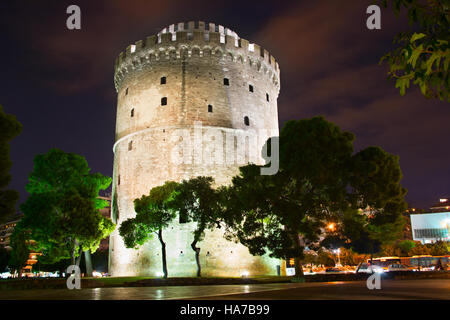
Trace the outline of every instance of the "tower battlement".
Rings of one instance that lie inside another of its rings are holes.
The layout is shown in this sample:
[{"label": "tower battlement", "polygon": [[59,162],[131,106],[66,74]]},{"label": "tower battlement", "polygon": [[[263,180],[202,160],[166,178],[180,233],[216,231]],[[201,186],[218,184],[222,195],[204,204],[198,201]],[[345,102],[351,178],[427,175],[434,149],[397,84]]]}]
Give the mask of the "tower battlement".
[{"label": "tower battlement", "polygon": [[201,21],[197,22],[191,21],[192,22],[174,24],[164,29],[158,34],[147,37],[146,40],[140,40],[133,44],[128,46],[125,51],[121,52],[115,62],[114,71],[115,69],[114,80],[116,91],[118,91],[126,74],[130,71],[142,69],[147,66],[151,66],[152,62],[185,58],[190,58],[197,55],[200,57],[212,56],[221,59],[228,59],[236,63],[247,64],[255,68],[259,72],[265,74],[279,90],[280,79],[280,71],[278,63],[272,55],[266,50],[258,45],[241,38],[233,31],[220,25],[216,25],[213,23],[206,24]]}]

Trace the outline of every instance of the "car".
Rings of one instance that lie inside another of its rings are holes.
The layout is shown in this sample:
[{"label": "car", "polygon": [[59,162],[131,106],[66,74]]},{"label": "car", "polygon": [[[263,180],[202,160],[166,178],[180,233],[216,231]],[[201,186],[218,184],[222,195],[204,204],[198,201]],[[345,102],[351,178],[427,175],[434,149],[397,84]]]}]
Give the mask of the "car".
[{"label": "car", "polygon": [[390,264],[388,267],[387,271],[390,272],[408,271],[412,271],[408,266],[401,264]]},{"label": "car", "polygon": [[374,265],[371,265],[367,263],[361,263],[361,264],[357,270],[357,273],[372,273],[376,272],[380,273],[385,271],[384,270],[381,266]]},{"label": "car", "polygon": [[345,270],[342,270],[338,268],[334,267],[329,267],[331,268],[327,268],[325,271],[325,273],[345,273]]}]

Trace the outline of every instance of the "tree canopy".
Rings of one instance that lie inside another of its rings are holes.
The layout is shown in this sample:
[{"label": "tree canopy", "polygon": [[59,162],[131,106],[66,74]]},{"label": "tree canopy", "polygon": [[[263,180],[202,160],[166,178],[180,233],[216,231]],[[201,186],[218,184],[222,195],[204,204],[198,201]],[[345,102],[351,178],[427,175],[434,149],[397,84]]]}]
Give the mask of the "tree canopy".
[{"label": "tree canopy", "polygon": [[[270,176],[260,175],[260,166],[248,165],[240,168],[240,174],[233,178],[233,183],[227,192],[224,218],[228,225],[227,235],[228,239],[237,239],[248,248],[252,254],[257,255],[268,253],[273,257],[285,259],[294,257],[296,274],[302,276],[301,262],[305,246],[316,249],[320,237],[324,235],[327,224],[334,221],[341,229],[342,239],[348,242],[357,241],[363,237],[381,240],[398,229],[397,223],[405,205],[403,198],[405,191],[400,185],[401,173],[397,157],[388,154],[380,148],[370,147],[353,154],[354,135],[344,131],[320,116],[309,119],[287,122],[281,131],[279,139],[280,153],[280,169],[277,174]],[[361,229],[363,234],[351,232]],[[370,212],[362,211],[370,207]]]},{"label": "tree canopy", "polygon": [[390,3],[397,15],[402,9],[406,11],[411,26],[411,30],[399,33],[393,41],[398,46],[383,57],[381,61],[386,60],[390,67],[388,74],[389,78],[395,80],[395,87],[399,89],[401,95],[404,95],[411,82],[419,87],[423,95],[430,98],[438,98],[445,101],[450,101],[450,74],[448,70],[450,62],[450,4],[448,0],[429,0],[425,1],[413,0],[381,0],[386,8]]},{"label": "tree canopy", "polygon": [[175,182],[168,181],[164,185],[155,187],[150,190],[149,195],[144,195],[140,198],[134,200],[134,208],[136,212],[136,217],[125,220],[120,226],[119,232],[124,241],[126,247],[136,249],[150,239],[151,239],[153,234],[157,235],[161,245],[163,274],[166,279],[168,275],[166,256],[166,245],[163,238],[163,231],[176,216],[175,211],[169,206],[169,202],[173,201],[175,190],[178,184]]},{"label": "tree canopy", "polygon": [[7,218],[9,216],[15,213],[15,206],[19,198],[19,195],[17,191],[8,189],[7,188],[11,180],[11,176],[9,172],[12,165],[9,154],[10,150],[9,144],[13,138],[20,134],[22,127],[21,123],[16,118],[14,115],[8,114],[3,111],[3,108],[0,104],[0,222],[4,222]]},{"label": "tree canopy", "polygon": [[[21,205],[21,209],[24,214],[23,218],[16,227],[15,233],[25,230],[30,231],[29,237],[34,240],[34,249],[44,254],[38,259],[44,263],[53,263],[63,259],[71,258],[74,264],[76,256],[81,258],[81,252],[87,250],[94,252],[98,247],[101,239],[105,238],[114,230],[115,226],[110,219],[103,217],[99,210],[107,206],[107,201],[98,198],[100,190],[105,190],[111,184],[111,178],[98,173],[91,173],[85,158],[73,153],[66,153],[57,149],[51,149],[48,153],[34,157],[34,169],[29,176],[29,182],[25,189],[31,194],[26,201]],[[75,263],[79,264],[79,258]]]}]

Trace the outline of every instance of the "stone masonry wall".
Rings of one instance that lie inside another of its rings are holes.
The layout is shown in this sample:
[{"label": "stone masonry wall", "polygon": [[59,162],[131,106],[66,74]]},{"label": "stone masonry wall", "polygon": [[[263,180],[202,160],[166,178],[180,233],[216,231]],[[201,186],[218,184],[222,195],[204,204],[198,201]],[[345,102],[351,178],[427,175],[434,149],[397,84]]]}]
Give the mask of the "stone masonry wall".
[{"label": "stone masonry wall", "polygon": [[[177,181],[203,175],[214,177],[217,186],[229,183],[234,175],[238,173],[238,167],[248,162],[263,163],[260,153],[261,148],[268,136],[278,135],[277,99],[279,91],[279,66],[265,50],[257,52],[258,46],[253,44],[250,52],[248,41],[231,36],[220,37],[220,33],[209,32],[206,42],[204,31],[194,30],[191,37],[188,31],[179,31],[175,33],[162,33],[128,48],[126,53],[119,56],[115,66],[115,82],[118,95],[113,181],[113,214],[118,226],[126,219],[134,217],[133,200],[149,193],[150,189],[169,180]],[[204,241],[200,242],[201,252],[202,274],[213,276],[239,276],[244,272],[254,275],[275,274],[280,261],[266,257],[253,257],[245,247],[225,240],[222,228],[206,234]],[[154,275],[161,271],[160,245],[156,236],[138,250],[125,248],[117,228],[110,237],[110,272],[113,276],[134,275]],[[195,253],[191,247],[193,223],[180,224],[177,219],[163,234],[167,247],[169,276],[196,276]],[[160,105],[163,97],[167,98],[167,105]],[[166,84],[161,84],[161,77],[166,77]],[[245,124],[244,117],[248,117],[249,125]],[[228,79],[229,85],[224,85],[224,78]],[[242,143],[247,140],[246,148],[242,148]],[[222,43],[221,38],[229,42]],[[253,92],[248,89],[251,84]]]}]

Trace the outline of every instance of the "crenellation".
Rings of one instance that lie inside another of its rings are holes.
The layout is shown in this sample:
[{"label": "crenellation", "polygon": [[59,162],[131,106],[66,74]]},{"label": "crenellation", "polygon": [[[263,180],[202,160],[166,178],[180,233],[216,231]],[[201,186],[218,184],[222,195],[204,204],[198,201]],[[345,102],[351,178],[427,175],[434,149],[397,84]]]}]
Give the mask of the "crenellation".
[{"label": "crenellation", "polygon": [[162,33],[161,35],[160,44],[162,45],[166,44],[170,44],[172,41],[172,34],[170,33]]},{"label": "crenellation", "polygon": [[225,38],[225,48],[230,49],[235,49],[237,47],[236,44],[236,39],[235,37],[230,35],[226,35]]},{"label": "crenellation", "polygon": [[196,30],[194,30],[193,35],[193,40],[196,41],[200,42],[205,40],[204,37],[204,31]]},{"label": "crenellation", "polygon": [[157,42],[157,36],[155,35],[151,35],[153,36],[148,36],[146,39],[146,43],[145,47],[147,48],[151,48],[154,47]]},{"label": "crenellation", "polygon": [[164,60],[179,59],[184,55],[182,51],[187,49],[190,58],[193,46],[199,46],[200,56],[205,57],[202,52],[206,49],[211,51],[211,55],[221,58],[226,58],[234,62],[243,63],[248,61],[248,65],[256,68],[256,70],[268,75],[273,83],[279,88],[279,78],[280,72],[278,63],[272,55],[265,49],[256,44],[252,43],[245,39],[239,38],[237,34],[230,29],[211,23],[190,21],[186,23],[173,24],[165,28],[156,35],[148,36],[145,41],[140,40],[127,47],[125,51],[120,53],[114,64],[115,74],[114,84],[117,90],[118,90],[129,69],[142,68],[147,64],[151,64],[156,62],[163,58]]}]

